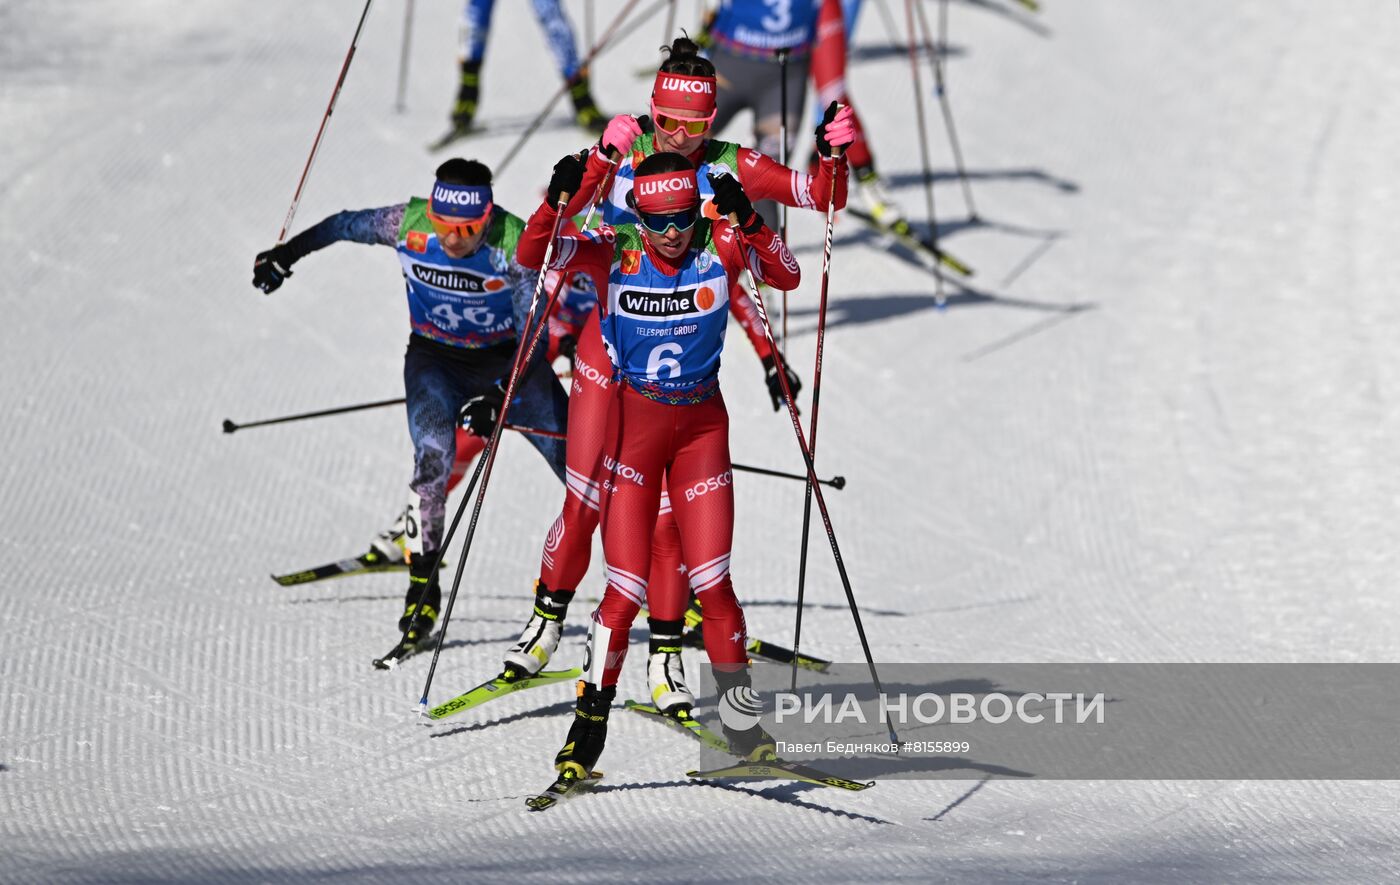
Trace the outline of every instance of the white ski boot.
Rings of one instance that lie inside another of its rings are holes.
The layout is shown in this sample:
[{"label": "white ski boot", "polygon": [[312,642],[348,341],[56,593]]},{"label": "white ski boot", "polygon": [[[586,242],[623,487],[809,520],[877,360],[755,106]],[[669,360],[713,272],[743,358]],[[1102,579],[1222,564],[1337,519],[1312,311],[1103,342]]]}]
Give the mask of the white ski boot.
[{"label": "white ski boot", "polygon": [[673,715],[683,709],[688,712],[695,704],[695,697],[686,684],[680,642],[684,621],[670,621],[648,618],[651,631],[649,659],[647,669],[649,686],[653,703],[660,712]]},{"label": "white ski boot", "polygon": [[379,556],[384,562],[396,564],[408,561],[406,531],[408,509],[404,509],[390,527],[378,533],[370,546],[370,552]]},{"label": "white ski boot", "polygon": [[506,672],[513,671],[519,676],[533,676],[545,667],[557,648],[562,634],[562,624],[574,591],[551,591],[541,582],[537,581],[535,605],[532,614],[519,639],[503,656]]}]

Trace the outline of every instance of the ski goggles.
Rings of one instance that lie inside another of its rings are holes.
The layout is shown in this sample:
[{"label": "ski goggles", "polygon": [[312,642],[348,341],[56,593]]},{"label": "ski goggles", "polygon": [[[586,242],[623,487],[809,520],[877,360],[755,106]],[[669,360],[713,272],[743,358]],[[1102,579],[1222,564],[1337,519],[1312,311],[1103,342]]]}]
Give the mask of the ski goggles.
[{"label": "ski goggles", "polygon": [[691,136],[703,135],[711,126],[717,112],[713,111],[707,116],[699,118],[694,118],[665,115],[658,112],[653,100],[651,110],[654,127],[666,134],[675,134],[683,130],[687,134]]},{"label": "ski goggles", "polygon": [[440,240],[445,238],[451,233],[456,233],[459,237],[466,239],[476,236],[490,222],[493,203],[488,203],[484,212],[479,218],[471,219],[454,218],[450,220],[429,210],[425,212],[427,219]]},{"label": "ski goggles", "polygon": [[684,233],[690,230],[696,222],[701,209],[697,206],[677,212],[663,214],[638,212],[638,217],[641,225],[653,234],[664,235],[673,226],[680,233]]}]

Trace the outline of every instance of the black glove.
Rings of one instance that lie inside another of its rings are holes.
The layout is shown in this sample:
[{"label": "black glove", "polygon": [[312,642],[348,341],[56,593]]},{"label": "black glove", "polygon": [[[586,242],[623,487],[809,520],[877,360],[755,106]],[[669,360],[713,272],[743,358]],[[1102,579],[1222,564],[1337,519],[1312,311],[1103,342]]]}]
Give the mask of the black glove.
[{"label": "black glove", "polygon": [[[771,354],[762,359],[766,380],[773,406],[774,411],[778,411],[782,407],[784,400],[782,387],[775,358]],[[784,365],[788,386],[795,400],[802,387],[800,379],[785,361]]]},{"label": "black glove", "polygon": [[558,355],[563,356],[568,360],[572,368],[576,363],[577,339],[572,335],[566,335],[560,338],[557,348]]},{"label": "black glove", "polygon": [[755,212],[751,203],[738,180],[727,173],[719,175],[710,172],[707,176],[713,190],[713,201],[718,214],[722,217],[734,215],[738,218],[740,229],[746,234],[752,235],[757,232],[763,223],[762,218]]},{"label": "black glove", "polygon": [[459,422],[475,435],[484,438],[489,438],[493,432],[498,421],[504,402],[504,393],[497,382],[490,390],[467,401],[462,408]]},{"label": "black glove", "polygon": [[553,173],[548,186],[547,201],[551,207],[557,207],[562,194],[576,195],[582,183],[585,170],[585,162],[577,155],[570,154],[560,159],[553,168]]},{"label": "black glove", "polygon": [[282,244],[260,253],[255,258],[252,284],[266,293],[270,293],[279,288],[285,278],[292,276],[291,267],[296,258],[287,245]]},{"label": "black glove", "polygon": [[833,154],[832,145],[827,141],[825,133],[826,125],[834,120],[839,110],[839,105],[837,101],[832,101],[825,110],[823,117],[816,126],[815,133],[816,149],[823,158],[831,158]]}]

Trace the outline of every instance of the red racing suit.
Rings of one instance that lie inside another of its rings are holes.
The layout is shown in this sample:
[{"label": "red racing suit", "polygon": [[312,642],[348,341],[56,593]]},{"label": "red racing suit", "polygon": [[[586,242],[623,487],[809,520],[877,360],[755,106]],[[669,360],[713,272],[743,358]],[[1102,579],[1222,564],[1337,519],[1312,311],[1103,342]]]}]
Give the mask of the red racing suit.
[{"label": "red racing suit", "polygon": [[[664,494],[669,496],[689,588],[702,596],[706,650],[715,665],[740,665],[746,661],[746,631],[730,575],[734,503],[728,441],[728,417],[718,387],[718,356],[723,347],[726,299],[746,264],[759,278],[776,287],[796,288],[801,273],[791,253],[772,231],[763,226],[741,244],[727,220],[697,222],[689,250],[673,262],[656,252],[633,224],[560,238],[551,268],[587,273],[600,285],[599,326],[603,329],[610,361],[606,379],[587,380],[583,372],[576,373],[575,390],[589,382],[608,393],[607,420],[592,425],[591,434],[603,433],[596,460],[585,472],[568,471],[571,493],[576,482],[597,499],[608,579],[603,601],[594,613],[594,643],[585,680],[601,687],[615,684],[627,649],[628,631],[641,606],[680,613],[689,594],[683,586],[679,601],[659,598],[670,591],[663,582],[653,582],[653,546]],[[516,256],[526,267],[541,264],[557,213],[546,204],[532,215]],[[574,449],[575,416],[571,407],[569,451]],[[681,355],[676,359],[655,357],[661,352]],[[670,295],[651,295],[670,286]],[[672,364],[674,371],[653,368]]]}]

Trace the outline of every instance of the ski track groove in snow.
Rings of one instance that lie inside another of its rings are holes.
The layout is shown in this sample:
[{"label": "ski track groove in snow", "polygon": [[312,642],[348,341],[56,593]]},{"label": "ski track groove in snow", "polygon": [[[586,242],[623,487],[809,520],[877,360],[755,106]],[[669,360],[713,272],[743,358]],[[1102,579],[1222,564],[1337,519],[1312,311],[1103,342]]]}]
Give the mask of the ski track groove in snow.
[{"label": "ski track groove in snow", "polygon": [[[248,287],[252,255],[272,245],[359,10],[315,0],[290,19],[278,4],[10,0],[0,10],[0,251],[9,259],[0,340],[0,500],[7,502],[0,666],[0,881],[369,880],[576,882],[654,879],[659,857],[683,881],[1075,881],[1378,881],[1394,877],[1400,805],[1387,782],[1140,782],[886,781],[859,795],[773,782],[719,787],[688,782],[693,743],[619,708],[613,720],[602,790],[538,817],[524,812],[568,726],[570,686],[531,690],[425,729],[414,715],[429,657],[381,674],[368,665],[392,640],[405,580],[400,572],[280,589],[266,575],[357,554],[402,506],[410,471],[404,414],[395,408],[222,435],[218,425],[399,395],[405,327],[398,277],[387,251],[341,244],[304,261],[282,291],[266,297]],[[982,3],[953,4],[949,91],[982,217],[1056,238],[961,224],[964,208],[936,112],[929,117],[944,245],[977,267],[972,289],[1027,303],[956,298],[934,311],[931,278],[843,220],[836,231],[817,472],[850,480],[825,494],[876,659],[884,661],[1392,661],[1398,656],[1392,518],[1400,491],[1391,460],[1398,424],[1396,185],[1394,7],[1243,0],[1230,4],[1084,0],[1031,14]],[[421,146],[441,129],[453,87],[457,8],[418,8],[407,114],[392,114],[401,22],[395,7],[374,8],[293,226],[420,193],[436,163]],[[489,677],[526,611],[542,540],[563,492],[521,438],[503,445],[430,697],[435,704]],[[753,635],[791,642],[802,483],[738,475],[734,578]],[[485,72],[482,117],[512,124],[462,145],[462,155],[497,160],[556,80],[526,5],[500,3]],[[851,85],[894,195],[917,222],[924,205],[906,56],[871,52],[851,66]],[[789,425],[771,410],[757,361],[735,331],[723,370],[736,461],[800,471]],[[840,661],[862,656],[823,529],[813,513],[803,648]],[[807,277],[791,299],[789,356],[810,389],[822,225],[815,213],[793,213],[790,229]],[[527,215],[557,156],[591,139],[551,120],[496,184],[502,205]],[[593,66],[603,110],[643,112],[646,83],[630,75],[660,41],[650,22]],[[587,603],[576,603],[558,664],[579,663]],[[640,630],[618,695],[646,696]],[[858,44],[877,51],[886,40],[878,9],[865,11]],[[597,542],[580,599],[602,592]],[[749,142],[746,119],[725,134]]]}]

